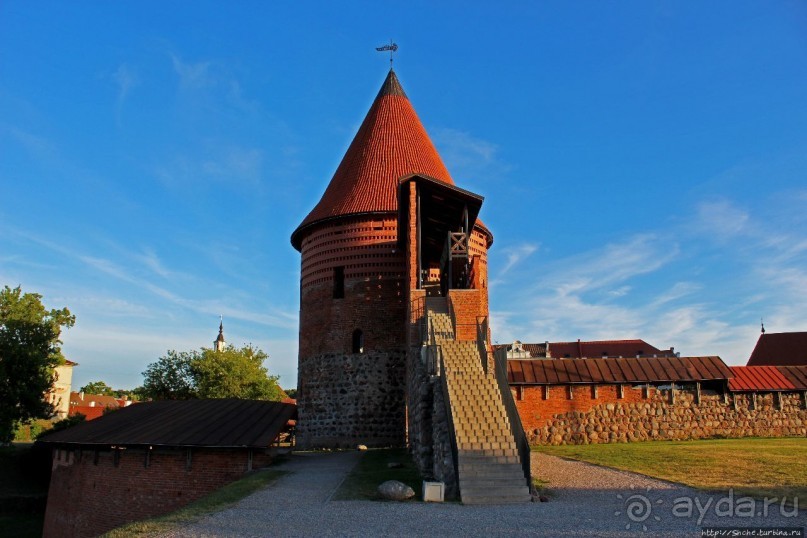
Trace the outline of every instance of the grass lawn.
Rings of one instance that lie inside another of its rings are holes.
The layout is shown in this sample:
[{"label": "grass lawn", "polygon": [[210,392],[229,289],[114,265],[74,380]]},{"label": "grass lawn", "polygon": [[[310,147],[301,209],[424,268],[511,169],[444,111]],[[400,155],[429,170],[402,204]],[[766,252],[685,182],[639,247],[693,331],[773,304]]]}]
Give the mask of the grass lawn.
[{"label": "grass lawn", "polygon": [[742,439],[701,440],[668,442],[664,441],[612,444],[575,445],[533,447],[534,451],[639,473],[649,476],[683,484],[700,489],[725,491],[732,487],[738,493],[761,497],[770,496],[807,499],[807,438],[748,438]]},{"label": "grass lawn", "polygon": [[[381,500],[376,488],[386,480],[396,480],[408,485],[415,491],[415,499],[422,499],[422,480],[416,467],[406,449],[370,449],[362,455],[361,459],[333,496],[334,500]],[[402,468],[388,468],[387,463],[396,462],[402,464]]]},{"label": "grass lawn", "polygon": [[210,494],[197,500],[174,512],[158,517],[131,523],[110,531],[103,536],[110,538],[124,538],[132,536],[144,536],[167,532],[178,526],[194,521],[212,512],[224,509],[241,499],[273,482],[287,472],[277,470],[265,469],[257,471],[243,479],[233,482]]}]

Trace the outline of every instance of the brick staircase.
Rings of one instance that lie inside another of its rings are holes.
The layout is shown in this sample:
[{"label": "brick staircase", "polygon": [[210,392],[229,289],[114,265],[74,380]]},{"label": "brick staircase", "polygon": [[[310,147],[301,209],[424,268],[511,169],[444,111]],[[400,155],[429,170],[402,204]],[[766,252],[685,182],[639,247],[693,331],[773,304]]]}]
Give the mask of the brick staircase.
[{"label": "brick staircase", "polygon": [[476,341],[455,341],[453,327],[444,298],[428,298],[426,306],[432,344],[440,345],[445,369],[443,373],[447,382],[450,410],[453,421],[458,460],[457,464],[459,487],[462,502],[466,504],[497,504],[529,502],[530,496],[505,408],[494,375],[484,373]]}]

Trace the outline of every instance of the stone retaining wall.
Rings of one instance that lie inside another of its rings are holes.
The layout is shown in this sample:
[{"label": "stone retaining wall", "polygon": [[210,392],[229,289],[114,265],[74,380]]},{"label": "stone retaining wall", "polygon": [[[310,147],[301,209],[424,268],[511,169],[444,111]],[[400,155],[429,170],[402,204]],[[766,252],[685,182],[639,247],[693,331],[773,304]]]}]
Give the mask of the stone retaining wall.
[{"label": "stone retaining wall", "polygon": [[404,446],[406,435],[404,390],[405,386],[405,350],[354,354],[328,353],[300,360],[298,371],[299,377],[297,443],[301,448],[326,447],[339,447],[348,448],[363,444],[369,447]]},{"label": "stone retaining wall", "polygon": [[421,358],[421,348],[412,348],[409,354],[407,367],[409,392],[408,391],[409,447],[414,461],[424,479],[442,481],[446,484],[445,499],[456,499],[458,492],[458,485],[451,447],[451,442],[448,424],[448,410],[443,396],[440,378],[429,376]]},{"label": "stone retaining wall", "polygon": [[653,390],[645,400],[604,402],[592,405],[589,409],[561,412],[544,417],[542,426],[528,429],[527,434],[532,444],[549,445],[628,442],[651,440],[682,440],[708,438],[774,437],[787,436],[807,436],[807,411],[802,393],[781,393],[781,404],[773,393],[757,394],[755,404],[752,395],[732,393],[726,403],[722,394],[701,394],[700,403],[696,403],[696,394],[688,391],[675,391],[675,402],[671,403],[670,390]]}]

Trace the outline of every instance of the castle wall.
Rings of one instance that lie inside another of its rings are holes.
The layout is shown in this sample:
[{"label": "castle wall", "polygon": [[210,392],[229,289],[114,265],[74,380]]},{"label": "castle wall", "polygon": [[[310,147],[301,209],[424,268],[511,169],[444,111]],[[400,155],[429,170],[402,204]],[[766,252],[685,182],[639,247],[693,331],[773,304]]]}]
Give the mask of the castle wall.
[{"label": "castle wall", "polygon": [[543,386],[510,386],[525,430],[532,444],[579,444],[660,440],[677,440],[719,437],[736,438],[756,436],[764,437],[807,436],[807,410],[802,392],[781,393],[781,409],[776,395],[769,393],[756,394],[756,405],[751,394],[730,393],[726,402],[723,395],[703,391],[698,404],[693,390],[676,390],[673,403],[670,391],[651,387],[646,397],[644,389],[624,385],[623,397],[619,398],[616,385],[598,385],[596,398],[592,386],[575,385],[570,399],[568,385],[548,386],[549,392],[545,400]]},{"label": "castle wall", "polygon": [[[104,451],[57,449],[53,450],[53,467],[46,511],[43,536],[65,538],[95,536],[129,522],[161,515],[175,510],[243,476],[249,465],[249,451],[245,449],[234,450],[196,449],[192,451],[189,466],[186,450],[151,450],[147,461],[145,449],[130,448],[118,451]],[[255,450],[252,456],[252,469],[268,466],[272,459],[269,454]]]}]

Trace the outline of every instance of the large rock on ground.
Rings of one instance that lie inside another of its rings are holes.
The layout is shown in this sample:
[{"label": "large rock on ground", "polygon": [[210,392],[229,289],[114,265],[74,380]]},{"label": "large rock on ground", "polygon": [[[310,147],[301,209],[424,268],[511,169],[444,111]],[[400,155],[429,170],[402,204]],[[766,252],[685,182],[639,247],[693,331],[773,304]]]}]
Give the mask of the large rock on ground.
[{"label": "large rock on ground", "polygon": [[393,480],[389,480],[378,486],[377,491],[383,498],[391,500],[402,501],[414,497],[415,493],[412,488],[401,482]]}]

